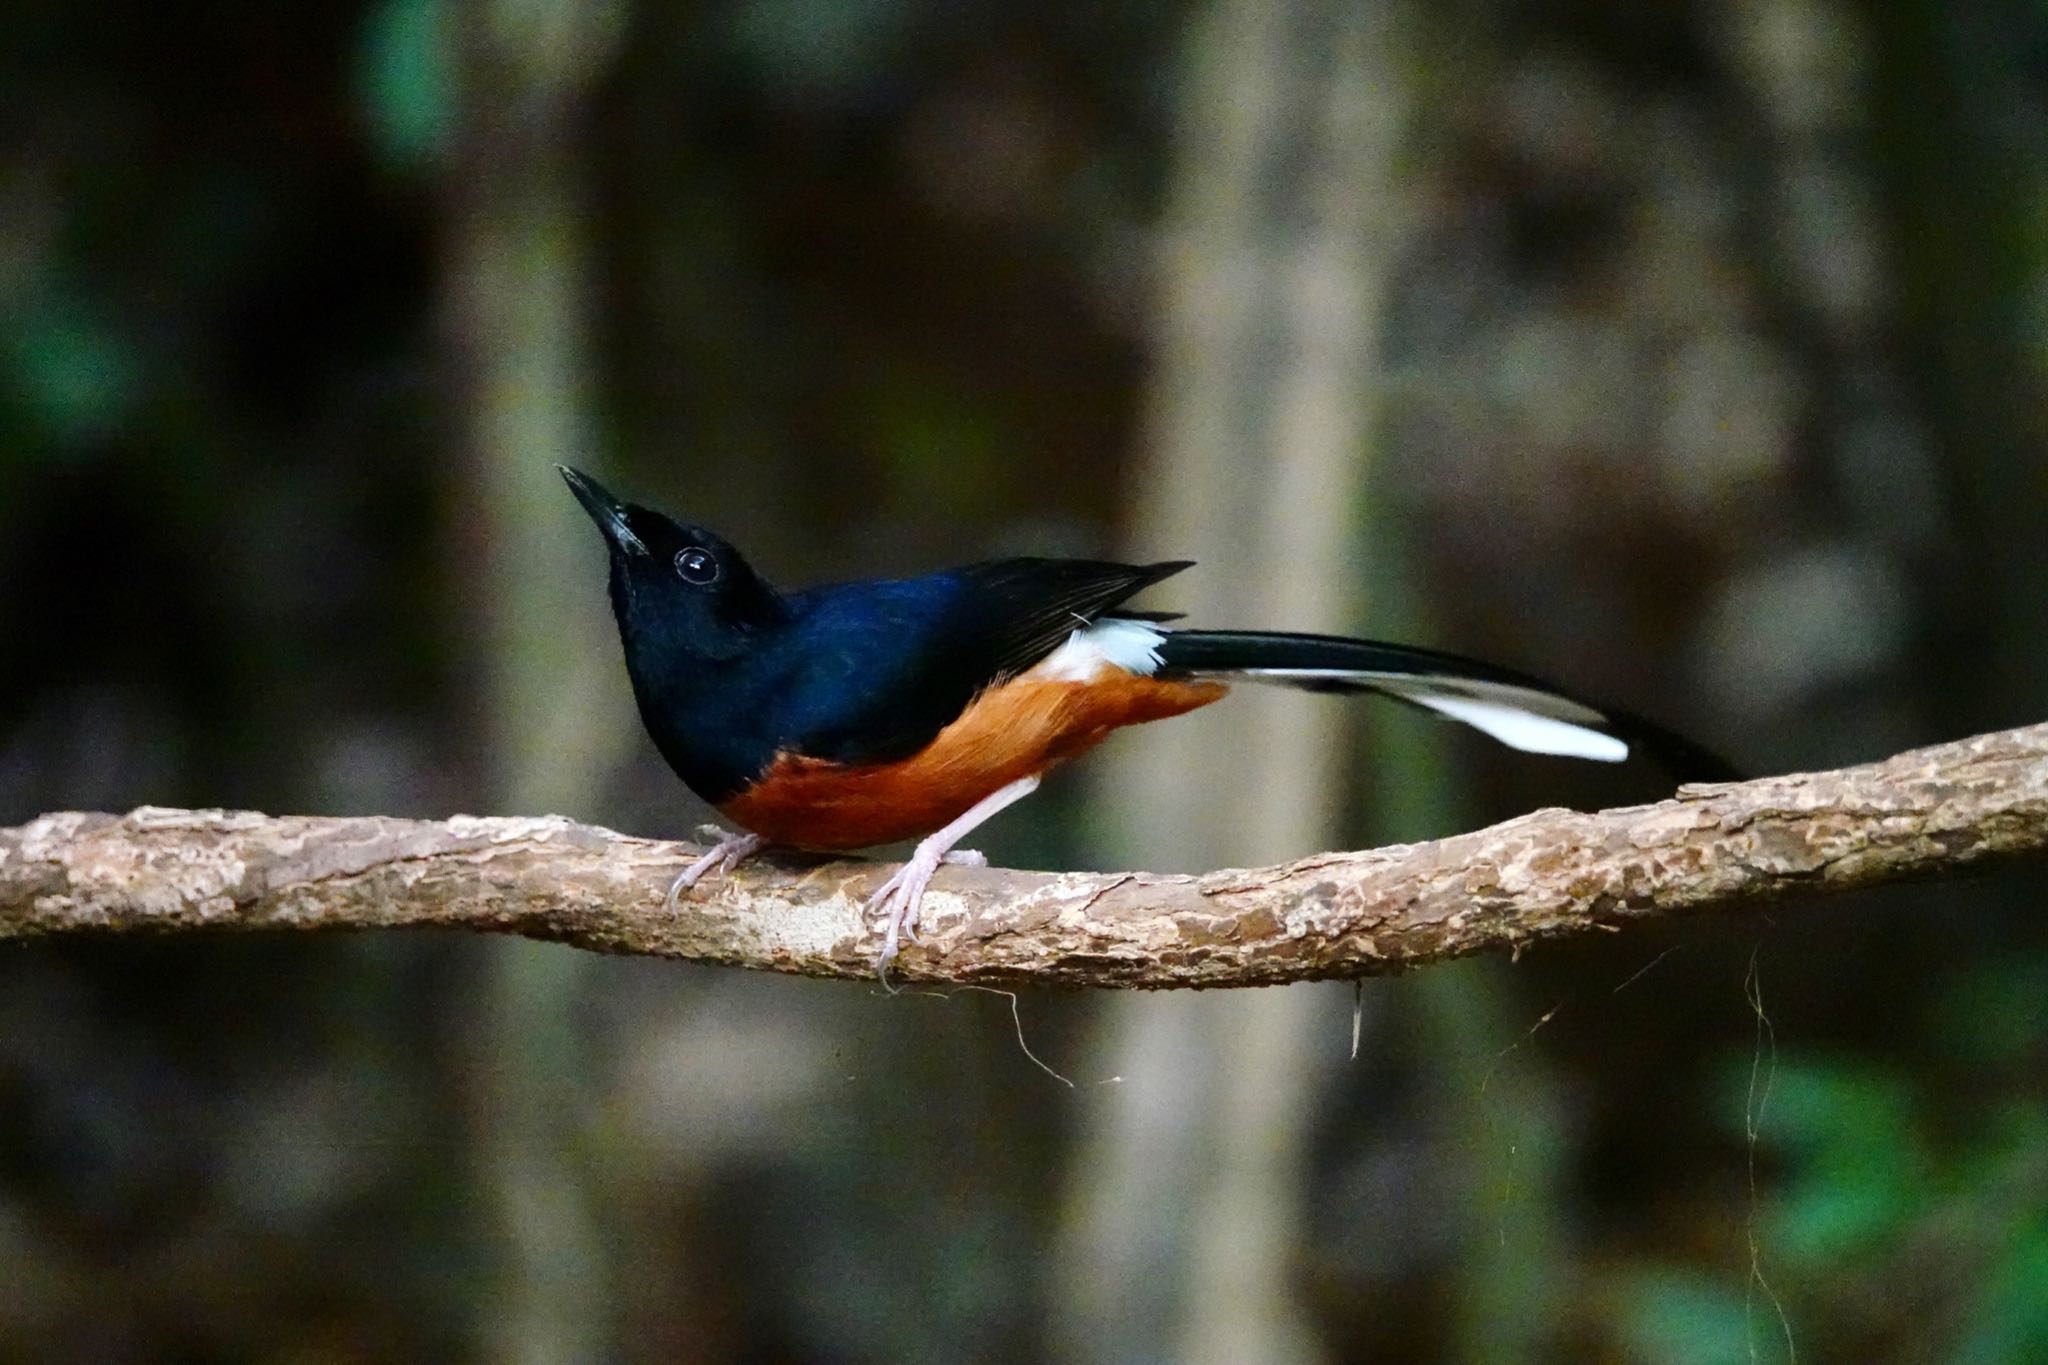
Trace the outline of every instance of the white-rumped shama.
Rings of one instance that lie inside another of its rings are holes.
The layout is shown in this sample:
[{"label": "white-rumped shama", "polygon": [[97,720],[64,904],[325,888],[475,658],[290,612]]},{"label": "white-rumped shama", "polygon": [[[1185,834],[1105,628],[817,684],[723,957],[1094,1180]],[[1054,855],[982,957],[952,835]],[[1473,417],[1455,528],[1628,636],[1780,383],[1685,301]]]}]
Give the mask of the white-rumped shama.
[{"label": "white-rumped shama", "polygon": [[746,832],[730,835],[676,878],[669,902],[713,869],[725,871],[768,844],[841,851],[916,837],[916,852],[868,903],[886,913],[883,968],[913,933],[924,889],[942,862],[979,860],[954,848],[975,827],[1034,790],[1048,767],[1091,748],[1118,727],[1174,716],[1219,700],[1236,680],[1313,690],[1378,693],[1467,724],[1518,750],[1617,762],[1637,745],[1684,780],[1719,780],[1735,775],[1709,752],[1644,720],[1572,698],[1533,678],[1443,652],[1359,639],[1291,633],[1167,628],[1172,616],[1121,607],[1137,591],[1191,566],[1186,560],[1145,565],[1025,557],[973,564],[907,579],[837,583],[785,594],[764,581],[729,543],[707,530],[616,499],[587,474],[558,468],[608,544],[610,597],[639,714],[662,756],[688,786]]}]

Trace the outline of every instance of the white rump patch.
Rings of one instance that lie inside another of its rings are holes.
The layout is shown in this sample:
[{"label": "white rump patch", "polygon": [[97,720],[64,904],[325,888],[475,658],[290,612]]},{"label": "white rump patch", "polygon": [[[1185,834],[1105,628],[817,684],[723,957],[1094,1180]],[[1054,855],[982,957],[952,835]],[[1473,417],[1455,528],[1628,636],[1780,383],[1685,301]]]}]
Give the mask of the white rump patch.
[{"label": "white rump patch", "polygon": [[1159,646],[1164,639],[1163,633],[1144,622],[1108,618],[1079,628],[1058,648],[1023,675],[1044,681],[1087,682],[1096,679],[1106,666],[1143,676],[1152,675],[1160,666]]}]

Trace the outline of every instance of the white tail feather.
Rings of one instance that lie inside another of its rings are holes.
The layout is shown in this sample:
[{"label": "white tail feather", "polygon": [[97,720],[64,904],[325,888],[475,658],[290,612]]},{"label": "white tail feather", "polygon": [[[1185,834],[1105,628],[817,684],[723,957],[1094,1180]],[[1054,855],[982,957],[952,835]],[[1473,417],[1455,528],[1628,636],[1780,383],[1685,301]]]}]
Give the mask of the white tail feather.
[{"label": "white tail feather", "polygon": [[[1501,743],[1521,751],[1609,762],[1625,761],[1630,751],[1626,741],[1599,728],[1606,720],[1599,712],[1579,702],[1530,687],[1461,676],[1331,668],[1253,668],[1203,673],[1210,677],[1282,684],[1327,681],[1379,692],[1426,708],[1485,733]],[[1112,667],[1140,675],[1152,675],[1161,665],[1159,649],[1167,635],[1146,622],[1109,617],[1080,627],[1027,675],[1044,680],[1086,682]]]},{"label": "white tail feather", "polygon": [[1390,687],[1387,691],[1478,729],[1507,746],[1526,752],[1572,757],[1607,762],[1621,762],[1630,755],[1627,743],[1616,736],[1497,702]]},{"label": "white tail feather", "polygon": [[1626,741],[1597,728],[1605,719],[1598,711],[1567,698],[1521,686],[1461,677],[1373,672],[1338,669],[1274,668],[1239,670],[1210,676],[1279,683],[1316,681],[1347,682],[1419,705],[1479,730],[1507,746],[1526,752],[1610,762],[1624,761],[1631,751]]}]

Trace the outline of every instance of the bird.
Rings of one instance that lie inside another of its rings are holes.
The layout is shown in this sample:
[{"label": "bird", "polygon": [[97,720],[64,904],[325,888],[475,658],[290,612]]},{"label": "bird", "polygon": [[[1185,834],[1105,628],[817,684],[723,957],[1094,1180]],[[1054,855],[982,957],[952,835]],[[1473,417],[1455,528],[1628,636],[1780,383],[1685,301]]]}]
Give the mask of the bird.
[{"label": "bird", "polygon": [[942,864],[983,861],[958,845],[971,831],[1036,790],[1046,770],[1093,748],[1119,727],[1171,718],[1217,702],[1238,682],[1383,696],[1463,724],[1521,751],[1617,763],[1639,748],[1684,781],[1730,781],[1736,773],[1711,752],[1642,718],[1587,702],[1522,673],[1432,649],[1349,637],[1272,631],[1180,628],[1176,615],[1126,606],[1140,591],[1194,566],[1187,560],[1134,564],[1075,558],[1004,558],[904,578],[853,580],[784,593],[762,578],[734,546],[709,529],[615,497],[590,475],[560,464],[557,470],[605,540],[609,594],[638,713],[658,752],[684,784],[737,826],[674,879],[667,907],[707,875],[727,872],[769,845],[837,852],[914,839],[915,851],[869,899],[865,912],[882,923],[881,973],[914,938],[924,892]]}]

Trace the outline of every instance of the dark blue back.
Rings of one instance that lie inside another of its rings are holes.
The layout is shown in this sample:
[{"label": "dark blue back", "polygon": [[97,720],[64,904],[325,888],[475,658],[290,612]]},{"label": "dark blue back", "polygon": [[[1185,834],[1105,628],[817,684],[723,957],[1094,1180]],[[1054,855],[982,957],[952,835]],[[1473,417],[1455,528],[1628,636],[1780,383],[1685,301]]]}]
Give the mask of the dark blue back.
[{"label": "dark blue back", "polygon": [[739,657],[713,660],[627,647],[643,718],[665,758],[694,790],[714,804],[741,790],[785,752],[851,765],[905,758],[925,746],[988,685],[1030,667],[1078,628],[1144,586],[1183,565],[1128,566],[1091,561],[1014,559],[966,566],[914,578],[825,585],[783,597],[779,617],[750,630]]}]

